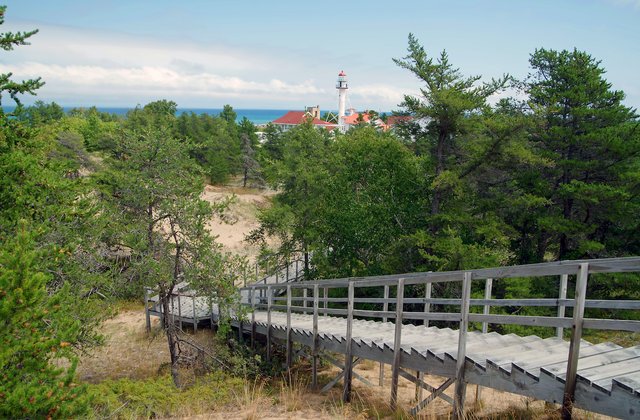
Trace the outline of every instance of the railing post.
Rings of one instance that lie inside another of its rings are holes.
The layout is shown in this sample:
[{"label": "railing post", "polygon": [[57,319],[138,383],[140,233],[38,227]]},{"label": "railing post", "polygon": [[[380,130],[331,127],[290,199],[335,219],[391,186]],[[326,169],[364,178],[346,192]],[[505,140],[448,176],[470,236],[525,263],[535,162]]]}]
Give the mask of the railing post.
[{"label": "railing post", "polygon": [[[568,274],[564,274],[560,276],[559,295],[559,300],[564,300],[567,296],[568,278]],[[566,308],[564,304],[558,301],[557,316],[559,318],[565,318],[565,310]],[[556,336],[559,338],[563,338],[563,327],[556,327]]]},{"label": "railing post", "polygon": [[[431,305],[429,301],[431,299],[432,291],[432,284],[433,283],[429,282],[425,284],[425,298],[424,313],[426,314],[430,313],[430,307]],[[430,326],[429,325],[429,320],[425,318],[423,324],[426,327]]]},{"label": "railing post", "polygon": [[577,274],[575,293],[575,301],[573,311],[573,317],[572,330],[567,365],[564,393],[563,400],[562,415],[563,419],[571,419],[572,415],[572,408],[574,403],[578,362],[583,323],[588,275],[589,267],[588,263],[582,263]]},{"label": "railing post", "polygon": [[354,282],[350,281],[348,287],[347,325],[346,336],[345,364],[344,373],[343,402],[349,402],[351,399],[352,371],[353,367],[352,344],[352,328],[354,304]]},{"label": "railing post", "polygon": [[271,361],[271,320],[272,298],[272,291],[271,286],[267,286],[267,329],[266,333],[267,343],[266,355],[267,361]]},{"label": "railing post", "polygon": [[180,294],[177,295],[178,301],[178,308],[179,322],[180,330],[184,329],[183,328],[183,323],[181,307],[181,303]]},{"label": "railing post", "polygon": [[147,287],[144,287],[144,305],[145,309],[146,329],[146,330],[148,334],[151,330],[151,323],[149,307],[148,305],[149,301],[149,292]]},{"label": "railing post", "polygon": [[397,407],[397,398],[401,351],[401,334],[403,317],[404,295],[404,285],[405,279],[403,278],[398,279],[396,302],[396,312],[394,338],[394,355],[392,367],[391,397],[390,404],[391,410],[395,411]]},{"label": "railing post", "polygon": [[[484,299],[486,300],[491,299],[492,293],[492,279],[488,277],[485,281],[485,288]],[[489,315],[490,313],[490,305],[486,303],[483,307],[483,314],[485,315]],[[487,323],[486,321],[482,323],[482,333],[486,334],[487,332],[488,334],[488,321]]]},{"label": "railing post", "polygon": [[299,262],[299,260],[300,259],[296,258],[295,263],[295,277],[297,281],[299,274],[298,266]]},{"label": "railing post", "polygon": [[285,275],[285,281],[288,282],[289,282],[289,261],[287,258],[286,262]]},{"label": "railing post", "polygon": [[252,350],[255,349],[255,337],[256,333],[255,312],[256,307],[255,298],[255,289],[253,286],[250,290],[250,301],[252,309],[251,320],[251,346]]},{"label": "railing post", "polygon": [[195,295],[192,295],[192,307],[193,319],[193,323],[194,333],[198,332],[197,331],[197,324],[198,322],[196,316],[196,299]]},{"label": "railing post", "polygon": [[456,382],[454,394],[453,416],[453,420],[464,419],[464,407],[466,392],[465,372],[466,356],[466,344],[471,290],[472,276],[472,272],[465,272],[462,285],[461,308],[461,316],[459,330],[458,347],[456,363]]},{"label": "railing post", "polygon": [[306,308],[307,308],[308,304],[307,306],[308,289],[305,287],[303,290],[303,313],[306,314],[307,312]]},{"label": "railing post", "polygon": [[286,320],[287,324],[286,337],[286,365],[287,369],[290,369],[292,365],[292,361],[293,357],[292,352],[292,339],[291,316],[291,310],[292,300],[291,285],[286,285],[287,299],[287,311]]},{"label": "railing post", "polygon": [[[383,311],[384,313],[388,312],[388,304],[387,300],[389,297],[389,285],[384,285],[384,298],[385,300],[383,304]],[[383,387],[384,381],[384,363],[380,361],[379,380],[379,386]],[[387,322],[388,318],[386,315],[383,315],[382,320],[382,322]]]},{"label": "railing post", "polygon": [[323,293],[324,301],[324,307],[325,311],[324,316],[326,317],[328,316],[328,312],[327,314],[326,310],[328,306],[328,287],[324,287]]},{"label": "railing post", "polygon": [[312,358],[312,387],[317,388],[317,379],[318,357],[318,320],[319,292],[319,288],[318,284],[314,284],[313,295],[314,299],[313,310],[313,335]]}]

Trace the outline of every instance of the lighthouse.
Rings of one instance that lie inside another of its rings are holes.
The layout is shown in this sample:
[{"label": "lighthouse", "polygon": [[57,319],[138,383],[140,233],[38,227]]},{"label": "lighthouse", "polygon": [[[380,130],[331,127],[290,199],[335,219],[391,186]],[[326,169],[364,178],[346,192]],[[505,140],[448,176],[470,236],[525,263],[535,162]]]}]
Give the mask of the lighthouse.
[{"label": "lighthouse", "polygon": [[338,91],[339,98],[338,115],[338,122],[342,130],[344,131],[344,122],[346,103],[346,98],[348,86],[345,72],[341,71],[338,76],[336,87]]}]

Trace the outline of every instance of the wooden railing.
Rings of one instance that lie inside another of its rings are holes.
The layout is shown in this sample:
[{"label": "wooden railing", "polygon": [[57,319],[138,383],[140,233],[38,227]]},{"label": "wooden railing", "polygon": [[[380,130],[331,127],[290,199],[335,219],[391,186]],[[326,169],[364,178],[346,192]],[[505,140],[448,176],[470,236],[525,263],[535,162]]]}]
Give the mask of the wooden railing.
[{"label": "wooden railing", "polygon": [[[287,315],[287,366],[292,363],[291,313],[313,313],[313,384],[317,382],[318,320],[321,314],[347,317],[344,387],[343,397],[347,402],[350,397],[353,356],[351,351],[352,333],[352,320],[357,317],[395,321],[394,354],[392,367],[391,400],[392,407],[396,406],[401,349],[402,327],[404,321],[421,321],[426,325],[434,321],[447,321],[459,324],[457,363],[455,375],[454,416],[461,419],[464,404],[466,339],[470,323],[479,323],[483,332],[487,332],[490,324],[534,326],[554,328],[558,337],[562,337],[564,328],[571,328],[563,408],[565,415],[570,416],[575,394],[577,366],[583,328],[640,332],[640,320],[585,318],[585,308],[620,310],[640,310],[640,300],[613,300],[587,299],[586,292],[590,274],[609,273],[640,272],[640,257],[570,261],[448,272],[413,273],[359,278],[346,278],[279,284],[258,284],[248,287],[248,301],[244,302],[253,309],[267,311],[267,341],[271,342],[271,312],[284,310]],[[492,299],[492,289],[496,281],[514,278],[551,276],[559,281],[558,298],[520,299]],[[556,316],[543,316],[492,314],[491,307],[552,307],[556,308]],[[433,284],[460,283],[460,298],[433,298]],[[356,297],[356,289],[381,288],[381,298]],[[424,297],[405,297],[406,287],[416,285],[424,285]],[[484,282],[484,299],[470,297],[473,282]],[[433,312],[434,305],[460,307],[456,312]],[[575,276],[574,298],[567,299],[569,276]],[[343,289],[337,294],[347,297],[329,297],[330,289]],[[362,305],[380,305],[380,310],[364,309]],[[572,318],[565,317],[565,308],[572,308]],[[471,307],[482,307],[482,313],[471,312]],[[255,313],[251,312],[251,323],[255,332]],[[395,289],[395,297],[390,297],[390,289]],[[395,305],[394,311],[389,310],[389,305]],[[411,305],[408,311],[405,305]]]}]

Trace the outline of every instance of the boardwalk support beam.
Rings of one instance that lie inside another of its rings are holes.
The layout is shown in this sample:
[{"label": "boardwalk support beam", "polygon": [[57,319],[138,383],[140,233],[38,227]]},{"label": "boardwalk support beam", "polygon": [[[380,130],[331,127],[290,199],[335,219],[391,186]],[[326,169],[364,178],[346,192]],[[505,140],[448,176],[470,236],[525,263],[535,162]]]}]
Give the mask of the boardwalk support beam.
[{"label": "boardwalk support beam", "polygon": [[397,407],[397,398],[401,351],[401,334],[403,318],[404,294],[404,288],[405,278],[399,278],[397,286],[396,305],[396,311],[394,337],[394,349],[392,369],[391,395],[390,404],[391,411],[395,411]]},{"label": "boardwalk support beam", "polygon": [[[319,295],[319,285],[315,283],[313,291],[313,328],[312,332],[313,336],[312,351],[312,387],[315,389],[317,386],[318,357],[318,317]],[[297,259],[296,261],[296,277],[297,275]]]},{"label": "boardwalk support beam", "polygon": [[346,344],[345,357],[344,379],[343,398],[343,402],[350,402],[351,398],[351,385],[353,373],[352,339],[353,309],[354,311],[354,282],[350,280],[348,287],[348,296],[347,319]]},{"label": "boardwalk support beam", "polygon": [[[383,311],[384,313],[388,312],[388,308],[389,290],[389,285],[384,285],[384,296]],[[379,380],[379,386],[383,387],[384,381],[384,363],[380,361]],[[386,315],[382,317],[382,322],[387,322],[388,319],[387,319]]]},{"label": "boardwalk support beam", "polygon": [[287,324],[286,329],[286,368],[289,369],[292,367],[292,361],[293,357],[292,353],[293,347],[292,339],[291,316],[292,296],[292,292],[291,285],[287,285],[286,292],[287,290],[287,309],[286,320]]},{"label": "boardwalk support beam", "polygon": [[571,338],[567,366],[564,393],[562,412],[562,419],[571,419],[572,415],[572,410],[575,400],[575,394],[578,362],[582,332],[585,303],[585,299],[588,276],[589,267],[588,263],[582,263],[577,274],[575,293],[575,302],[573,310],[573,318]]},{"label": "boardwalk support beam", "polygon": [[471,292],[472,272],[465,272],[462,287],[461,307],[457,357],[456,360],[456,375],[455,379],[456,383],[454,395],[453,418],[455,420],[464,418],[464,406],[466,391],[465,373],[466,355],[466,345],[469,317],[470,295]]}]

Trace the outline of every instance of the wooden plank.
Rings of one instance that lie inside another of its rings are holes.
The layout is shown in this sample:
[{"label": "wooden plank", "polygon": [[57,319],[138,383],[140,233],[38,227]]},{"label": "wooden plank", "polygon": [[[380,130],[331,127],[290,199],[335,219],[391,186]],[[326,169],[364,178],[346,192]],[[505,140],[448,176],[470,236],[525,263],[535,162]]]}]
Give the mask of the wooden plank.
[{"label": "wooden plank", "polygon": [[576,378],[583,324],[584,306],[589,270],[589,263],[584,263],[580,265],[580,269],[577,275],[575,295],[575,304],[573,312],[573,321],[569,352],[568,358],[563,401],[562,416],[565,419],[571,419],[572,415],[572,410],[575,400]]},{"label": "wooden plank", "polygon": [[[312,364],[312,386],[314,389],[317,388],[318,354],[318,317],[319,295],[319,287],[316,283],[313,287],[313,327]],[[296,279],[297,277],[297,264],[298,260],[296,260]]]},{"label": "wooden plank", "polygon": [[272,361],[271,360],[271,342],[272,344],[271,334],[272,326],[271,328],[272,314],[272,291],[271,287],[267,287],[267,324],[266,337],[267,341],[266,346],[267,346],[266,351],[266,357],[268,362]]},{"label": "wooden plank", "polygon": [[[429,283],[425,284],[425,299],[424,308],[423,312],[424,312],[426,317],[431,311],[431,306],[430,302],[432,293],[432,283]],[[425,317],[423,324],[425,327],[429,327],[429,318]]]},{"label": "wooden plank", "polygon": [[462,287],[462,296],[461,317],[459,329],[458,348],[456,360],[456,382],[454,394],[453,420],[464,419],[464,407],[466,392],[465,371],[466,349],[469,318],[469,301],[471,292],[472,272],[465,272]]},{"label": "wooden plank", "polygon": [[255,333],[256,329],[255,316],[256,303],[255,300],[255,290],[256,289],[252,288],[250,294],[250,302],[252,307],[251,320],[251,349],[255,349],[255,340],[256,338]]},{"label": "wooden plank", "polygon": [[[567,273],[560,276],[559,295],[559,300],[563,300],[566,299],[567,293],[568,277]],[[558,305],[557,312],[557,318],[564,318],[565,314],[565,305]],[[558,326],[560,327],[556,327],[556,336],[559,338],[563,338],[563,327]]]},{"label": "wooden plank", "polygon": [[404,304],[403,300],[404,296],[404,278],[400,278],[397,283],[396,304],[396,311],[393,347],[392,382],[391,383],[391,398],[390,403],[391,411],[395,411],[397,407],[397,397],[399,376],[401,349],[401,339],[403,316],[403,308]]},{"label": "wooden plank", "polygon": [[289,370],[292,366],[292,348],[291,325],[291,299],[292,301],[291,285],[287,285],[287,305],[286,310],[287,308],[286,326],[287,330],[286,343],[286,366]]},{"label": "wooden plank", "polygon": [[351,398],[351,390],[353,371],[352,340],[353,319],[354,305],[354,283],[350,282],[348,289],[348,305],[347,309],[346,332],[345,368],[343,394],[342,398],[345,403],[350,402]]},{"label": "wooden plank", "polygon": [[[389,295],[389,285],[384,285],[384,294],[383,313],[387,313],[388,311],[388,307],[389,301],[388,303]],[[379,370],[379,386],[383,387],[384,383],[384,363],[380,361]],[[387,322],[388,318],[386,315],[383,315],[382,320],[382,322]]]},{"label": "wooden plank", "polygon": [[[487,278],[485,281],[485,291],[484,296],[485,300],[491,299],[492,291],[492,284],[493,280],[491,278]],[[483,314],[485,315],[489,315],[490,313],[490,304],[485,304],[483,308]],[[482,332],[486,334],[488,331],[488,321],[487,323],[486,321],[482,323]]]},{"label": "wooden plank", "polygon": [[145,313],[146,327],[146,331],[149,333],[151,330],[151,322],[149,308],[149,292],[147,287],[144,287],[144,303]]}]

